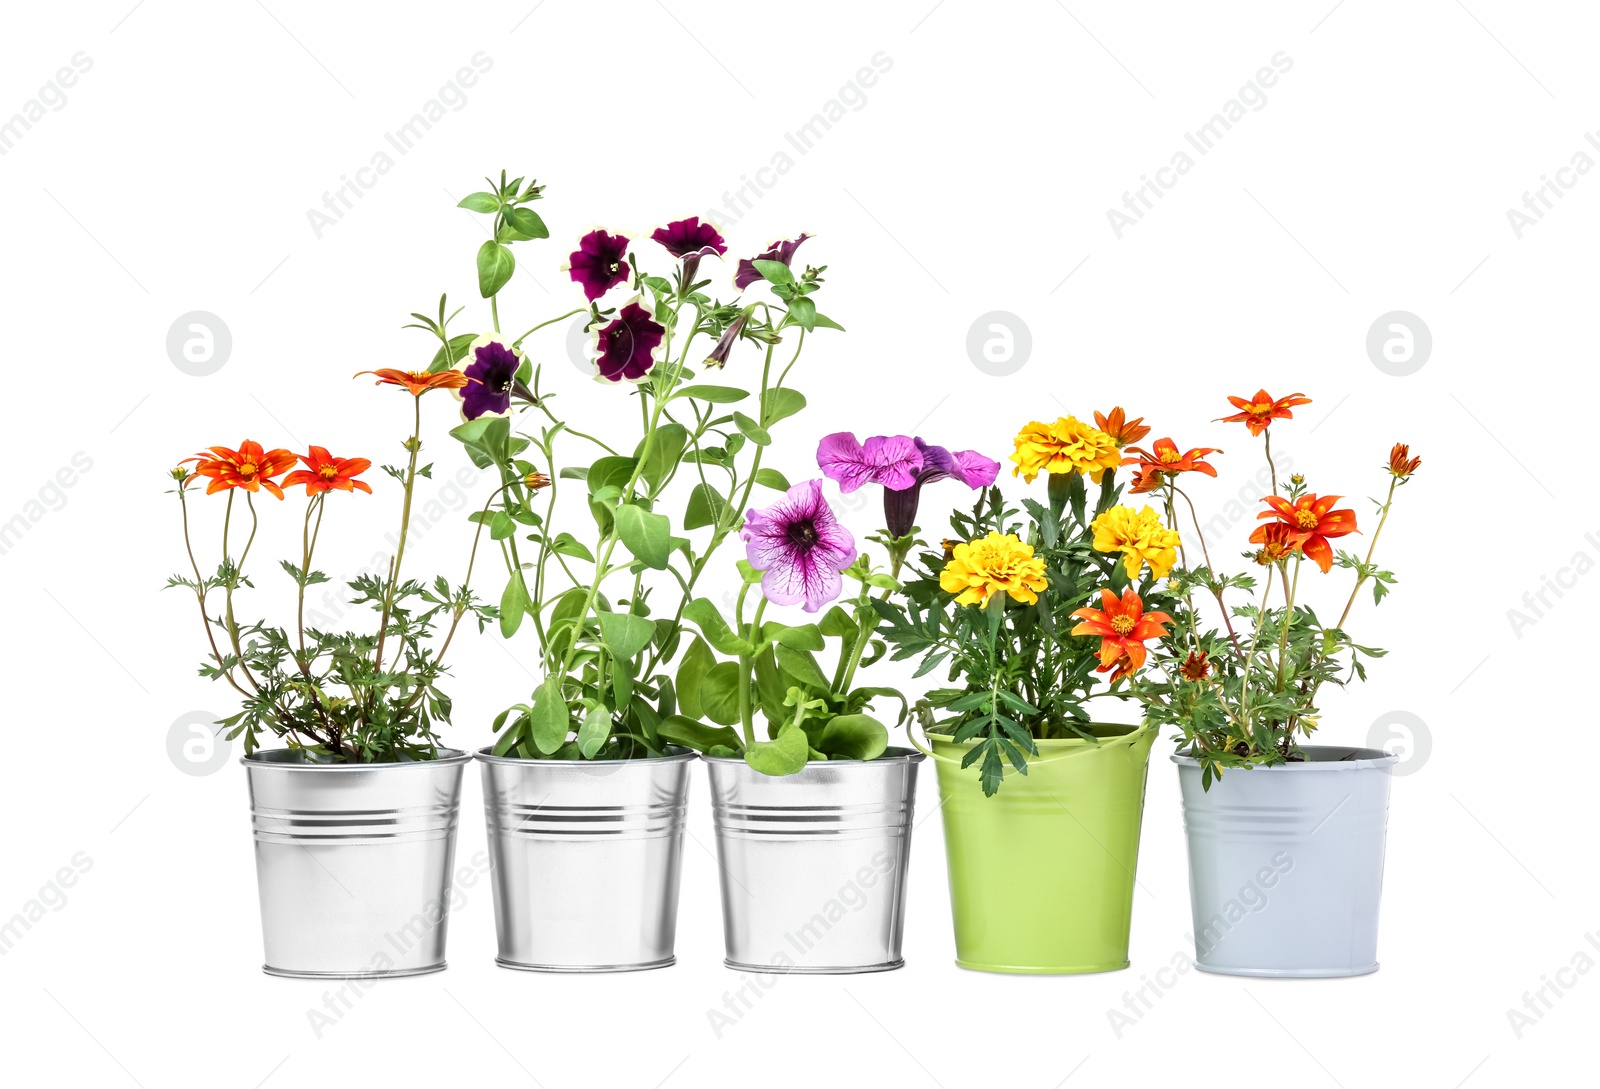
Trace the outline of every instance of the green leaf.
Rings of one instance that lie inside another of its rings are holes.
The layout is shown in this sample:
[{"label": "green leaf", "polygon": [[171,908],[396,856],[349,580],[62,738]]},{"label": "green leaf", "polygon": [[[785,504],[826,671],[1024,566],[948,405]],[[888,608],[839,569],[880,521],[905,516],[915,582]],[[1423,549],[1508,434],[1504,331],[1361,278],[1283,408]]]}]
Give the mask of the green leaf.
[{"label": "green leaf", "polygon": [[832,758],[871,760],[881,755],[887,749],[888,731],[884,725],[866,714],[837,715],[825,725],[818,749]]},{"label": "green leaf", "polygon": [[529,599],[520,571],[512,574],[503,591],[500,606],[499,624],[502,637],[509,638],[515,634],[523,620]]},{"label": "green leaf", "polygon": [[603,747],[610,736],[612,727],[612,719],[610,711],[603,703],[595,702],[588,710],[580,726],[577,736],[577,745],[584,758],[591,758]]},{"label": "green leaf", "polygon": [[652,569],[663,570],[667,569],[671,546],[670,521],[666,516],[649,512],[630,502],[618,508],[615,515],[618,534],[633,556]]},{"label": "green leaf", "polygon": [[779,643],[776,649],[777,662],[782,670],[797,680],[822,692],[828,692],[831,686],[829,681],[820,669],[810,653]]},{"label": "green leaf", "polygon": [[702,638],[696,637],[681,658],[676,676],[676,695],[682,713],[692,719],[698,719],[704,714],[700,696],[700,685],[704,675],[718,663],[709,646]]},{"label": "green leaf", "polygon": [[432,373],[452,368],[455,363],[463,359],[466,349],[477,336],[473,333],[464,333],[449,338],[449,348],[448,359],[445,347],[442,343],[426,370]]},{"label": "green leaf", "polygon": [[757,470],[754,479],[757,484],[780,491],[786,492],[790,486],[786,477],[780,472],[771,468],[764,467]]},{"label": "green leaf", "polygon": [[639,476],[649,484],[652,493],[657,492],[678,463],[688,440],[688,430],[682,425],[668,422],[657,427],[648,455],[644,456],[643,439],[635,453],[635,457],[644,457]]},{"label": "green leaf", "polygon": [[763,641],[775,641],[783,646],[801,650],[822,651],[825,647],[822,631],[814,624],[807,624],[791,627],[775,621],[769,621],[762,625],[761,637]]},{"label": "green leaf", "polygon": [[510,279],[515,269],[515,260],[510,250],[496,241],[491,240],[485,242],[480,248],[477,255],[477,265],[480,293],[483,298],[492,298]]},{"label": "green leaf", "polygon": [[750,417],[740,412],[734,412],[733,419],[739,431],[753,442],[760,446],[768,446],[771,442],[771,436],[763,427]]},{"label": "green leaf", "polygon": [[809,332],[815,329],[817,314],[815,303],[810,299],[802,296],[794,299],[789,303],[788,312],[791,318],[804,329]]},{"label": "green leaf", "polygon": [[741,716],[738,693],[743,680],[740,664],[736,662],[719,662],[706,672],[700,683],[699,694],[703,716],[723,725],[733,725],[740,722]]},{"label": "green leaf", "polygon": [[576,558],[589,562],[594,562],[594,558],[590,550],[570,533],[565,531],[556,535],[551,541],[551,547],[552,551],[559,554]]},{"label": "green leaf", "polygon": [[781,776],[797,773],[805,767],[809,757],[809,743],[803,730],[789,722],[783,726],[774,740],[766,742],[757,742],[750,746],[745,755],[746,763],[755,770],[766,775]]},{"label": "green leaf", "polygon": [[500,208],[500,200],[495,194],[484,192],[474,192],[463,198],[458,202],[457,207],[467,209],[481,213],[494,213]]},{"label": "green leaf", "polygon": [[732,630],[715,605],[707,598],[696,598],[684,607],[683,614],[685,619],[695,624],[710,645],[724,654],[737,655],[754,653],[754,646]]},{"label": "green leaf", "polygon": [[616,658],[631,659],[648,646],[655,632],[655,625],[650,619],[627,613],[599,612],[597,615],[602,635],[602,641]]},{"label": "green leaf", "polygon": [[507,206],[503,212],[506,222],[516,231],[526,239],[543,239],[549,237],[548,229],[538,214],[530,209],[516,206]]},{"label": "green leaf", "polygon": [[789,266],[780,261],[766,260],[756,260],[751,263],[766,281],[776,284],[791,284],[795,283],[792,271]]},{"label": "green leaf", "polygon": [[537,689],[529,721],[529,732],[534,744],[540,753],[547,755],[553,753],[565,743],[570,727],[570,713],[562,694],[560,680],[555,676],[550,676]]},{"label": "green leaf", "polygon": [[731,387],[700,384],[689,384],[679,388],[669,399],[684,397],[720,404],[733,403],[743,400],[749,396],[746,391]]},{"label": "green leaf", "polygon": [[516,529],[516,523],[503,511],[494,511],[490,520],[491,539],[496,540],[502,540],[513,535]]},{"label": "green leaf", "polygon": [[658,728],[658,735],[662,740],[686,746],[704,752],[718,746],[736,750],[740,747],[740,740],[735,731],[726,727],[712,727],[682,715],[673,715],[662,721]]},{"label": "green leaf", "polygon": [[765,426],[769,428],[774,424],[803,410],[807,404],[806,398],[796,390],[785,388],[774,388],[767,391],[763,396],[762,413],[762,420]]},{"label": "green leaf", "polygon": [[844,332],[845,328],[831,319],[820,313],[815,313],[813,320],[814,327],[828,328]]},{"label": "green leaf", "polygon": [[723,496],[708,484],[696,484],[691,492],[686,506],[683,525],[685,529],[694,529],[715,524],[720,520],[726,508],[726,502]]}]

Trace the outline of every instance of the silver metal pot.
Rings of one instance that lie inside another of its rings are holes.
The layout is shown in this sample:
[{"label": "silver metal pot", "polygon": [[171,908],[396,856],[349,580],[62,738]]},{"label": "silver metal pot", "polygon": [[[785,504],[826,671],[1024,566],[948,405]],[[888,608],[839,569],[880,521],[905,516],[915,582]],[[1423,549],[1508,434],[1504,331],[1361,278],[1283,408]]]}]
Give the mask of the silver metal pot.
[{"label": "silver metal pot", "polygon": [[437,760],[383,764],[325,764],[309,761],[293,750],[259,751],[243,759],[249,785],[267,973],[279,976],[349,978],[416,975],[443,970],[452,893],[452,869],[463,767],[471,757],[457,750],[441,749]]},{"label": "silver metal pot", "polygon": [[1305,762],[1231,770],[1203,791],[1199,763],[1192,757],[1177,755],[1188,847],[1197,968],[1210,972],[1247,976],[1325,977],[1360,975],[1378,970],[1376,951],[1391,767],[1400,757],[1374,749],[1307,745]]},{"label": "silver metal pot", "polygon": [[917,772],[923,754],[893,747],[873,761],[815,761],[793,776],[773,777],[756,772],[741,758],[704,758],[709,770],[719,857],[727,966],[742,971],[835,974],[885,971],[901,967],[904,905]]},{"label": "silver metal pot", "polygon": [[506,968],[553,972],[620,972],[664,967],[673,964],[681,854],[692,750],[672,746],[665,757],[614,761],[530,760],[493,756],[488,748],[480,751],[498,943],[497,963]]}]

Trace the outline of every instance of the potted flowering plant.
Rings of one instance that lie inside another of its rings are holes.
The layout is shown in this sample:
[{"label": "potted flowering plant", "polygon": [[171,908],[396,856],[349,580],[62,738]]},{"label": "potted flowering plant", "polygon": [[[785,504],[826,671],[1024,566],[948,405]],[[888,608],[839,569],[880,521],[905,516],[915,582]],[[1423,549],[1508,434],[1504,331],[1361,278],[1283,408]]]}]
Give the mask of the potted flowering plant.
[{"label": "potted flowering plant", "polygon": [[[1126,967],[1134,879],[1148,759],[1155,729],[1097,722],[1087,704],[1112,684],[1136,675],[1147,660],[1145,642],[1165,633],[1171,598],[1158,586],[1176,560],[1176,536],[1159,525],[1153,512],[1121,506],[1123,448],[1149,432],[1119,408],[1090,426],[1073,417],[1027,424],[1014,439],[1014,472],[1029,484],[1046,475],[1045,495],[1011,506],[998,487],[989,487],[969,511],[955,511],[941,552],[922,552],[901,594],[873,601],[896,659],[920,658],[918,677],[943,667],[952,686],[931,690],[916,707],[938,769],[959,966],[1013,974],[1096,972]],[[902,553],[916,543],[908,535],[899,539]]]},{"label": "potted flowering plant", "polygon": [[[362,477],[371,461],[336,457],[320,446],[300,454],[246,440],[236,449],[214,446],[174,468],[189,570],[168,580],[194,594],[211,652],[199,672],[232,688],[242,709],[220,723],[230,739],[242,737],[250,788],[267,973],[287,976],[338,977],[419,974],[443,969],[461,775],[468,754],[439,747],[435,724],[449,721],[451,700],[440,687],[444,657],[461,620],[471,616],[481,627],[496,614],[471,591],[472,560],[458,587],[440,577],[431,584],[402,577],[413,488],[432,468],[419,463],[423,396],[431,390],[467,387],[471,381],[454,369],[426,375],[376,371],[380,383],[403,387],[413,395],[413,424],[404,467],[383,467],[401,485],[401,524],[394,552],[384,570],[363,572],[349,582],[351,604],[368,606],[376,616],[370,628],[337,632],[306,626],[306,589],[330,580],[313,566],[328,505],[373,489]],[[257,497],[285,500],[285,489],[305,487],[301,554],[280,564],[297,589],[293,627],[237,619],[239,590],[254,588],[248,567],[258,528]],[[213,574],[202,568],[191,534],[190,487],[204,481],[206,495],[223,494],[219,561]],[[263,734],[284,745],[262,749]]]},{"label": "potted flowering plant", "polygon": [[[502,176],[460,205],[492,218],[477,257],[478,293],[490,303],[484,332],[452,332],[445,305],[416,323],[437,341],[432,370],[456,367],[478,383],[462,388],[464,423],[453,432],[479,466],[497,471],[503,488],[481,518],[504,558],[506,577],[497,614],[505,638],[532,630],[531,663],[539,679],[531,698],[508,708],[494,721],[497,743],[481,752],[502,966],[551,971],[634,970],[672,964],[687,775],[704,702],[718,700],[727,670],[714,671],[700,644],[684,645],[685,624],[710,625],[705,598],[696,589],[757,487],[790,492],[783,474],[763,464],[775,427],[805,407],[805,397],[787,383],[808,339],[818,330],[841,328],[816,308],[824,268],[793,267],[804,234],[738,262],[727,302],[701,270],[729,250],[717,228],[694,217],[669,222],[646,236],[595,229],[579,239],[564,267],[583,304],[513,336],[501,330],[502,296],[516,268],[511,246],[549,234],[531,205],[543,196],[543,186]],[[617,402],[598,428],[559,413],[559,393],[529,338],[551,325],[581,316],[596,379]],[[726,367],[741,377],[738,386],[706,381]]]},{"label": "potted flowering plant", "polygon": [[[1272,454],[1272,428],[1310,400],[1299,393],[1276,399],[1261,390],[1251,398],[1229,397],[1238,412],[1224,418],[1260,438],[1272,485],[1245,555],[1260,569],[1260,577],[1223,574],[1214,568],[1183,482],[1196,465],[1176,457],[1170,439],[1139,455],[1138,488],[1161,499],[1165,527],[1177,530],[1180,508],[1190,513],[1203,564],[1174,568],[1167,585],[1174,622],[1153,653],[1155,667],[1128,684],[1151,724],[1178,730],[1178,766],[1188,840],[1197,968],[1230,975],[1341,976],[1374,972],[1391,764],[1398,758],[1375,749],[1307,743],[1320,724],[1319,692],[1365,678],[1365,661],[1385,652],[1356,642],[1345,627],[1365,588],[1381,604],[1396,578],[1373,559],[1399,488],[1410,481],[1422,461],[1398,443],[1384,468],[1389,480],[1364,557],[1334,544],[1359,530],[1355,510],[1340,506],[1342,496],[1313,493],[1299,472],[1281,481]],[[1311,605],[1316,582],[1339,568],[1352,582],[1337,620],[1328,624]],[[1216,607],[1206,616],[1195,605],[1209,601]]]}]

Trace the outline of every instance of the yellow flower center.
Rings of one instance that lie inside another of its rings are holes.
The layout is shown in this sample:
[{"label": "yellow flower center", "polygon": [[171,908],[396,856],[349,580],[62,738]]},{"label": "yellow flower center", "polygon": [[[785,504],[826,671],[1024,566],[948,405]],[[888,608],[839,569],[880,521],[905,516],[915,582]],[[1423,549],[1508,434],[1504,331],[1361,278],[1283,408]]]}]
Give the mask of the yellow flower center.
[{"label": "yellow flower center", "polygon": [[322,479],[331,481],[337,478],[338,473],[337,468],[333,465],[324,465],[317,471]]},{"label": "yellow flower center", "polygon": [[1181,456],[1176,449],[1167,449],[1160,452],[1160,461],[1169,464],[1181,460]]},{"label": "yellow flower center", "polygon": [[1111,626],[1119,635],[1126,635],[1132,631],[1135,623],[1132,617],[1125,615],[1117,615],[1112,619]]},{"label": "yellow flower center", "polygon": [[1250,414],[1254,416],[1263,416],[1268,414],[1272,409],[1272,404],[1252,404],[1245,410]]},{"label": "yellow flower center", "polygon": [[245,462],[239,468],[240,475],[246,477],[254,475],[257,471],[258,467],[254,462]]},{"label": "yellow flower center", "polygon": [[1299,527],[1303,529],[1312,529],[1318,526],[1319,520],[1316,514],[1312,510],[1303,509],[1296,512],[1296,521]]}]

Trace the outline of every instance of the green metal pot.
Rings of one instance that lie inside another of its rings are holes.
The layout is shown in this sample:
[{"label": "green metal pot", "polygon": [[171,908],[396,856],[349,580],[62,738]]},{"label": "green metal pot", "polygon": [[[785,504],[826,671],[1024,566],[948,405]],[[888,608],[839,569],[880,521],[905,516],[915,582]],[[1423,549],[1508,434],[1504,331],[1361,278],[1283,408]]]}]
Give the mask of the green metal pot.
[{"label": "green metal pot", "polygon": [[1097,740],[1042,740],[1025,776],[1007,765],[1001,789],[993,798],[983,795],[976,767],[960,768],[961,757],[974,742],[957,743],[930,734],[941,796],[958,966],[979,971],[1028,974],[1090,973],[1126,969],[1135,873],[1149,756],[1156,731],[1152,726],[1092,724]]}]

